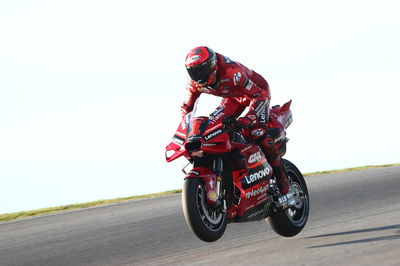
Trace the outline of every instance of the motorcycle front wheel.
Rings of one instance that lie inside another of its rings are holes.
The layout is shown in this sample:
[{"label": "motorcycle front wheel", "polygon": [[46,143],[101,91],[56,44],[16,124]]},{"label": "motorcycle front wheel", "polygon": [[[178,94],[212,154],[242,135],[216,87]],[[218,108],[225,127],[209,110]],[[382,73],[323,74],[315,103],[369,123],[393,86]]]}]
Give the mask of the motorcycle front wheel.
[{"label": "motorcycle front wheel", "polygon": [[304,227],[307,221],[309,213],[309,195],[306,183],[302,174],[294,164],[287,160],[283,159],[286,171],[291,180],[293,188],[300,192],[299,194],[301,199],[298,206],[294,206],[283,210],[281,209],[276,212],[266,219],[274,231],[278,234],[285,237],[291,237],[297,235]]},{"label": "motorcycle front wheel", "polygon": [[204,182],[199,178],[190,178],[185,180],[182,192],[182,206],[186,222],[192,231],[197,237],[206,242],[212,242],[217,240],[224,234],[227,224],[227,215],[222,208],[208,204],[206,197],[206,191]]}]

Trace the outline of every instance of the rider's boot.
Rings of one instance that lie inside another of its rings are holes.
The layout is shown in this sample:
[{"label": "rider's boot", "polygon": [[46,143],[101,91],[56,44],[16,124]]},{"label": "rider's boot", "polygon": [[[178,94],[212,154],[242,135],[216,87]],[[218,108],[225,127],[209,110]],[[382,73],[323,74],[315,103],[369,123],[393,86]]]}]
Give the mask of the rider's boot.
[{"label": "rider's boot", "polygon": [[268,160],[268,161],[272,167],[277,180],[278,185],[280,193],[283,195],[285,195],[289,192],[290,188],[290,179],[289,179],[282,161],[281,156],[278,151],[273,142],[271,139],[265,138],[261,144],[262,144],[261,148],[263,152],[266,156]]},{"label": "rider's boot", "polygon": [[282,160],[278,160],[280,161],[280,166],[273,167],[274,172],[277,179],[277,183],[279,188],[279,190],[282,195],[286,195],[289,192],[290,188],[290,181],[287,174],[284,166],[283,165]]}]

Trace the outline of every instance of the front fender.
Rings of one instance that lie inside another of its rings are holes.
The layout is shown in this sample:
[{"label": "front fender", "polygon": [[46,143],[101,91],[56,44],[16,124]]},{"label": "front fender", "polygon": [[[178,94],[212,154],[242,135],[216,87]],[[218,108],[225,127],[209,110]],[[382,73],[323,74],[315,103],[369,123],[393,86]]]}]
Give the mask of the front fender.
[{"label": "front fender", "polygon": [[208,168],[204,167],[195,167],[186,175],[184,179],[194,178],[198,178],[202,179],[205,185],[207,198],[206,196],[206,198],[208,203],[211,204],[216,204],[218,197],[217,187],[216,182],[216,175],[213,171]]}]

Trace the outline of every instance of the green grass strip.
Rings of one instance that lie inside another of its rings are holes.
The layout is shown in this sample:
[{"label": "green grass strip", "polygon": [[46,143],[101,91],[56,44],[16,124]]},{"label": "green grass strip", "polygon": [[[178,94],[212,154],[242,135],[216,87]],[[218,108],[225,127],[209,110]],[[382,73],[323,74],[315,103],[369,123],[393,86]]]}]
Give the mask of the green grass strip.
[{"label": "green grass strip", "polygon": [[12,213],[0,214],[0,222],[4,222],[31,217],[56,213],[59,213],[73,210],[93,207],[118,203],[136,200],[157,197],[174,194],[181,193],[180,189],[172,190],[164,192],[149,194],[145,195],[133,196],[121,198],[94,201],[90,202],[74,204],[62,206],[52,207],[40,209]]},{"label": "green grass strip", "polygon": [[400,164],[400,163],[396,163],[394,164],[376,165],[370,165],[358,167],[349,168],[333,170],[321,171],[309,173],[305,173],[302,175],[307,176],[311,176],[324,174],[328,174],[345,172],[362,170],[374,168],[378,168],[395,166],[399,166]]},{"label": "green grass strip", "polygon": [[[0,214],[0,223],[3,222],[31,217],[51,214],[55,213],[59,213],[73,210],[93,207],[113,204],[141,199],[151,198],[163,196],[168,195],[181,193],[181,189],[177,189],[164,192],[135,196],[105,200],[101,200],[83,203],[54,207],[12,213]],[[373,165],[335,170],[322,171],[309,173],[305,173],[304,176],[312,176],[316,175],[338,173],[352,171],[363,170],[373,168],[387,167],[394,166],[399,166],[400,162],[396,164]]]}]

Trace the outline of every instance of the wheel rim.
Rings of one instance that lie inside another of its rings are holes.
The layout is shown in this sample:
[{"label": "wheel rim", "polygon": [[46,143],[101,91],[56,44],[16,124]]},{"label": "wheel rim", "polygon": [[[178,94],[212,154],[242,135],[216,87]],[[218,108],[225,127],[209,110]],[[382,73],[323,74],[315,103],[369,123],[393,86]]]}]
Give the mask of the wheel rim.
[{"label": "wheel rim", "polygon": [[298,177],[297,177],[296,173],[292,172],[293,171],[288,171],[287,173],[291,179],[292,181],[292,185],[291,189],[297,190],[295,197],[298,197],[299,201],[299,203],[294,206],[288,208],[284,211],[289,219],[294,225],[299,226],[303,225],[306,221],[308,216],[309,204],[308,194],[303,191],[301,184]]},{"label": "wheel rim", "polygon": [[211,206],[207,203],[205,190],[203,184],[199,184],[197,188],[197,206],[200,216],[201,219],[203,223],[208,229],[213,231],[217,231],[223,226],[224,218],[224,213],[220,210],[213,206]]}]

